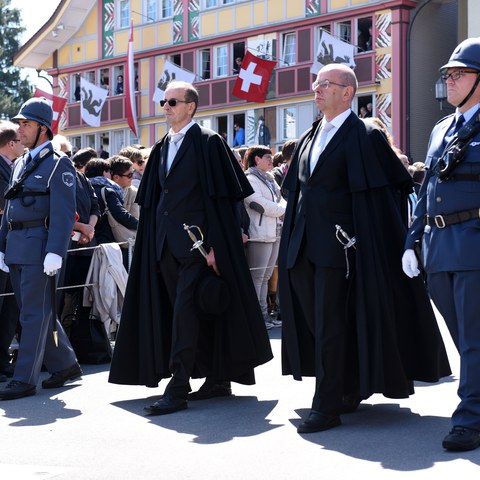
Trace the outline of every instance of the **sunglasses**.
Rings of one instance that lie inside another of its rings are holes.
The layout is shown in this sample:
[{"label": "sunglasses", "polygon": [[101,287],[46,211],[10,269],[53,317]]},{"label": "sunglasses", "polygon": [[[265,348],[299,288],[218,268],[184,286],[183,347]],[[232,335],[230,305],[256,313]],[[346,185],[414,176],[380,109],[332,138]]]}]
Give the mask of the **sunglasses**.
[{"label": "sunglasses", "polygon": [[138,166],[142,166],[145,162],[144,160],[139,160],[135,162]]},{"label": "sunglasses", "polygon": [[131,172],[127,174],[123,174],[117,175],[121,177],[126,177],[130,179],[131,178],[134,176],[134,172]]},{"label": "sunglasses", "polygon": [[174,107],[178,104],[176,103],[191,103],[193,102],[173,99],[168,99],[170,100],[161,100],[160,103],[161,107],[165,107],[164,106],[167,102],[169,106]]}]

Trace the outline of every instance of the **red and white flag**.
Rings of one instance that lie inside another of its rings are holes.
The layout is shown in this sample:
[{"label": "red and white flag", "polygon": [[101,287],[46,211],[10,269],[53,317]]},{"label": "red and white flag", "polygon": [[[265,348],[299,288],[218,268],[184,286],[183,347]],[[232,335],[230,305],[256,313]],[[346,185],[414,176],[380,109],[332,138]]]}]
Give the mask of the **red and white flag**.
[{"label": "red and white flag", "polygon": [[37,88],[34,94],[34,97],[45,97],[52,107],[53,111],[53,118],[51,128],[52,133],[55,135],[58,133],[58,128],[61,115],[65,107],[67,102],[66,98],[53,95]]},{"label": "red and white flag", "polygon": [[135,74],[134,65],[133,42],[133,22],[131,22],[130,34],[127,51],[126,77],[125,79],[126,107],[127,121],[130,128],[136,137],[138,137],[138,130],[136,109],[135,96]]},{"label": "red and white flag", "polygon": [[269,84],[272,72],[277,62],[267,60],[259,58],[247,51],[243,59],[238,77],[234,85],[232,92],[236,97],[244,99],[248,101],[261,103],[265,102]]}]

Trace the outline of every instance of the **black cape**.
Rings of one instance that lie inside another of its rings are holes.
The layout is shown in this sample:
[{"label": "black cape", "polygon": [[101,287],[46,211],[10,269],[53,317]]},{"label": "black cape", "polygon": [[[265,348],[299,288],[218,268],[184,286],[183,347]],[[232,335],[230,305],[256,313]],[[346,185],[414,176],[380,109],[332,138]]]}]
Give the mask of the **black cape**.
[{"label": "black cape", "polygon": [[[199,170],[208,224],[209,242],[214,249],[217,264],[223,279],[227,282],[231,296],[231,306],[222,317],[205,319],[200,329],[199,350],[193,378],[205,376],[247,384],[255,383],[253,368],[267,362],[273,357],[268,336],[245,257],[237,214],[237,202],[254,192],[228,146],[218,134],[195,124],[189,131],[194,137],[195,150],[202,166]],[[155,246],[155,216],[161,188],[158,178],[161,148],[165,140],[165,136],[152,150],[137,196],[141,210],[133,258],[128,280],[124,303],[108,381],[115,383],[156,387],[161,379],[170,377],[169,362],[171,347],[171,308],[157,273]],[[201,361],[202,368],[196,368]]]},{"label": "black cape", "polygon": [[[451,373],[444,345],[423,280],[419,277],[411,279],[403,273],[401,260],[407,229],[407,196],[412,190],[413,180],[389,145],[383,133],[370,123],[355,119],[343,141],[347,143],[347,151],[360,152],[348,158],[347,163],[357,244],[352,291],[346,297],[347,307],[351,313],[353,344],[354,357],[347,359],[347,368],[358,368],[360,380],[360,394],[364,399],[375,393],[381,393],[390,398],[406,398],[413,392],[413,380],[433,382]],[[318,122],[301,138],[283,185],[289,192],[279,256],[279,284],[282,315],[282,370],[284,375],[291,374],[299,381],[303,376],[314,376],[314,337],[303,324],[296,322],[288,273],[285,262],[299,192],[298,169],[298,152],[305,141],[315,133]],[[353,386],[346,385],[344,390],[348,393]]]}]

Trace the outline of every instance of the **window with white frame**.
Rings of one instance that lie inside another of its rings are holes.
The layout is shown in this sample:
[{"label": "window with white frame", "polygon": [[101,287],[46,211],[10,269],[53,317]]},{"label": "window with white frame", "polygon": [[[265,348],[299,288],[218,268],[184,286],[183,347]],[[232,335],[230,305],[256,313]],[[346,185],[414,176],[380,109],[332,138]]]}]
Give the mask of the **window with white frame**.
[{"label": "window with white frame", "polygon": [[357,52],[360,53],[371,51],[374,45],[373,40],[372,17],[366,17],[362,18],[357,18]]},{"label": "window with white frame", "polygon": [[70,81],[71,89],[70,87],[71,93],[71,95],[70,100],[73,102],[77,102],[81,100],[81,89],[80,78],[81,78],[79,74],[73,74],[71,77]]},{"label": "window with white frame", "polygon": [[82,149],[82,140],[81,136],[70,136],[66,138],[70,141],[70,142],[72,145],[72,154],[76,153],[81,147]]},{"label": "window with white frame", "polygon": [[203,49],[198,52],[198,64],[199,66],[197,74],[204,80],[207,80],[211,78],[211,55],[209,47],[208,49]]},{"label": "window with white frame", "polygon": [[173,16],[173,0],[143,0],[146,2],[145,7],[146,16],[149,21],[154,21],[165,18]]},{"label": "window with white frame", "polygon": [[114,79],[112,83],[113,94],[116,95],[120,95],[124,94],[124,69],[123,65],[119,65],[114,67],[114,75],[113,77]]},{"label": "window with white frame", "polygon": [[283,139],[287,139],[296,138],[297,134],[296,124],[297,112],[297,107],[287,107],[282,110],[282,130]]},{"label": "window with white frame", "polygon": [[173,0],[163,0],[162,3],[162,18],[171,17],[173,14]]},{"label": "window with white frame", "polygon": [[157,9],[158,1],[156,0],[144,0],[146,1],[145,8],[145,14],[149,22],[150,21],[156,21],[157,19]]},{"label": "window with white frame", "polygon": [[84,77],[87,81],[91,83],[96,84],[95,79],[95,72],[96,71],[93,70],[85,72]]},{"label": "window with white frame", "polygon": [[206,128],[211,129],[212,129],[212,122],[211,118],[201,118],[196,120],[199,125]]},{"label": "window with white frame", "polygon": [[107,90],[109,90],[110,80],[109,68],[103,68],[99,70],[100,84],[101,87]]},{"label": "window with white frame", "polygon": [[232,4],[238,1],[245,1],[243,0],[203,0],[203,5],[201,5],[205,8],[211,8],[224,5]]},{"label": "window with white frame", "polygon": [[224,46],[219,46],[215,48],[215,77],[222,77],[228,75],[228,49],[226,45],[222,45]]},{"label": "window with white frame", "polygon": [[290,65],[294,65],[296,62],[296,35],[294,32],[282,34],[282,42],[283,46],[282,59],[286,64]]},{"label": "window with white frame", "polygon": [[339,22],[335,24],[335,35],[340,39],[345,42],[350,44],[352,39],[351,25],[351,21],[342,21],[344,22]]},{"label": "window with white frame", "polygon": [[128,28],[128,27],[130,23],[130,0],[119,0],[118,5],[118,27],[121,28]]}]

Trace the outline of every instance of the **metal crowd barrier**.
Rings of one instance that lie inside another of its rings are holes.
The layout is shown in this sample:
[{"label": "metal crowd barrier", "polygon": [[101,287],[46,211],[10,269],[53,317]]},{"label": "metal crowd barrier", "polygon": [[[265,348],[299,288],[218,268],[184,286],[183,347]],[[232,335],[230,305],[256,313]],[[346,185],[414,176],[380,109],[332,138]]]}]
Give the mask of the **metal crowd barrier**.
[{"label": "metal crowd barrier", "polygon": [[[128,270],[130,270],[135,240],[130,238],[127,242],[111,242],[120,245],[128,244],[128,252],[127,256],[128,266]],[[98,285],[95,283],[91,283],[89,284],[73,285],[57,287],[57,290],[63,290],[74,289],[82,287],[88,287]],[[100,247],[100,245],[90,247],[84,247],[72,249],[67,250],[67,254],[73,252],[77,252],[89,250],[93,250]],[[249,268],[250,271],[263,269],[264,268],[277,268],[277,264],[265,267],[261,267]],[[0,294],[0,297],[11,296],[15,294],[12,292]],[[249,238],[247,243],[256,241],[256,239],[251,239]],[[277,237],[277,241],[278,239],[281,237]]]}]

